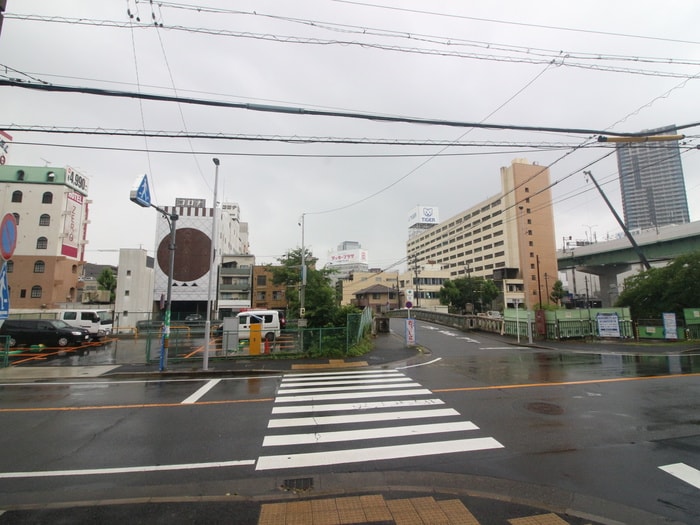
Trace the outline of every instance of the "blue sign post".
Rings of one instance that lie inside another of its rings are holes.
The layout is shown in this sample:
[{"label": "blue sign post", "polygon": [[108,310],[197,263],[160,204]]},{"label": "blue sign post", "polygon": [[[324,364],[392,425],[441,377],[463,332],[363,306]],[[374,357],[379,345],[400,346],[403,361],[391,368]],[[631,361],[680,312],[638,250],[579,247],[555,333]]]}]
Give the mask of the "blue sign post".
[{"label": "blue sign post", "polygon": [[9,310],[10,306],[9,299],[9,289],[7,277],[7,262],[3,260],[2,267],[0,270],[0,319],[7,319],[9,315]]}]

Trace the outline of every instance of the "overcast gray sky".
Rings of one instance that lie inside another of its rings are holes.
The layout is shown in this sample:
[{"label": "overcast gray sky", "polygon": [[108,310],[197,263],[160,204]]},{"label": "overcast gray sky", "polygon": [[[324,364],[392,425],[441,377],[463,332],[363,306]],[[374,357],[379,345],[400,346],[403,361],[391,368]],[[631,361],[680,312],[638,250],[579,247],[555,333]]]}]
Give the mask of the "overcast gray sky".
[{"label": "overcast gray sky", "polygon": [[[593,0],[582,2],[497,0],[489,2],[385,0],[206,1],[150,2],[130,0],[9,0],[0,38],[1,77],[27,81],[229,102],[467,122],[627,132],[700,121],[700,3],[695,1]],[[133,183],[147,172],[155,205],[172,205],[177,197],[213,199],[215,157],[221,159],[219,201],[240,203],[243,221],[249,222],[251,252],[264,264],[301,245],[300,215],[305,214],[305,242],[322,264],[342,240],[359,241],[369,252],[370,266],[385,268],[405,257],[408,212],[417,205],[437,206],[442,220],[500,192],[500,168],[518,157],[551,166],[558,248],[564,236],[606,238],[620,229],[582,170],[591,170],[621,214],[616,159],[585,134],[480,129],[276,113],[78,94],[49,93],[14,87],[0,87],[0,129],[12,130],[8,164],[72,166],[90,178],[91,220],[88,230],[87,262],[118,264],[118,248],[154,249],[156,210],[140,208],[128,199]],[[682,155],[691,220],[700,219],[700,127],[687,129]],[[19,131],[27,127],[70,129],[222,134],[226,139],[121,137]],[[357,144],[358,139],[385,144]],[[416,141],[406,146],[394,141]]]}]

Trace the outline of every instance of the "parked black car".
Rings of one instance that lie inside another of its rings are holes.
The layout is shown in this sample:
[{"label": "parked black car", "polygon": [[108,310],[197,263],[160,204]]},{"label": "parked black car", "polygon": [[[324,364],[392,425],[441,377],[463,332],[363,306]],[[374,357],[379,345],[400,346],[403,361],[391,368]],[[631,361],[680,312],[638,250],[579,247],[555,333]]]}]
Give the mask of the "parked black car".
[{"label": "parked black car", "polygon": [[90,334],[88,330],[71,326],[61,320],[47,319],[6,319],[0,327],[0,335],[8,336],[10,347],[25,345],[43,345],[49,347],[60,347],[81,345],[90,341]]}]

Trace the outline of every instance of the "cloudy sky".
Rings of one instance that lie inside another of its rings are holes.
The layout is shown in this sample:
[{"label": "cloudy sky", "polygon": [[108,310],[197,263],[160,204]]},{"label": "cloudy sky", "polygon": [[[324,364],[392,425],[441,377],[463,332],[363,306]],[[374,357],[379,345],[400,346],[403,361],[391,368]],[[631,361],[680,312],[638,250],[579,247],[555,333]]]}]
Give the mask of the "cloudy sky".
[{"label": "cloudy sky", "polygon": [[[251,252],[264,264],[301,245],[300,215],[305,215],[305,243],[323,263],[342,240],[359,241],[369,252],[371,266],[386,268],[404,259],[408,213],[417,205],[437,206],[442,220],[500,192],[500,168],[521,157],[551,168],[558,247],[563,237],[605,239],[621,230],[582,170],[591,170],[621,214],[615,155],[595,141],[596,134],[567,131],[637,132],[647,129],[700,122],[700,3],[693,0],[593,0],[582,2],[498,0],[488,1],[347,0],[139,2],[132,0],[8,0],[0,41],[0,78],[55,85],[324,112],[561,129],[557,132],[501,130],[274,112],[0,86],[0,126],[13,136],[7,164],[74,167],[90,178],[91,218],[87,262],[117,264],[119,248],[154,249],[157,211],[138,207],[128,199],[133,183],[148,173],[154,203],[164,207],[180,196],[213,200],[215,170],[212,157],[221,159],[219,201],[240,203],[243,221],[249,222]],[[700,220],[700,126],[685,128],[682,154],[691,220]]]}]

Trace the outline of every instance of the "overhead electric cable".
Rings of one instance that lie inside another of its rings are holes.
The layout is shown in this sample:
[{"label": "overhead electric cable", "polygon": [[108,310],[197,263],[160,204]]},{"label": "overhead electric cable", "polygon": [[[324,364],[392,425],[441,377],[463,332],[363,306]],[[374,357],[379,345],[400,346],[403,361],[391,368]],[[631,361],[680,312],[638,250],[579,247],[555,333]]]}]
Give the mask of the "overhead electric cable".
[{"label": "overhead electric cable", "polygon": [[[605,134],[614,136],[629,137],[645,136],[640,132],[607,132],[600,130],[581,128],[563,128],[543,126],[530,126],[507,124],[495,124],[395,116],[376,114],[341,111],[329,111],[308,109],[299,107],[265,105],[261,104],[226,102],[162,95],[157,95],[105,89],[59,85],[46,85],[6,80],[0,80],[0,86],[15,87],[41,91],[67,93],[77,93],[120,98],[132,98],[163,102],[174,102],[205,106],[247,110],[252,111],[303,116],[318,116],[387,122],[441,126],[521,131],[530,131],[594,135]],[[700,122],[674,126],[678,130],[700,126]]]}]

